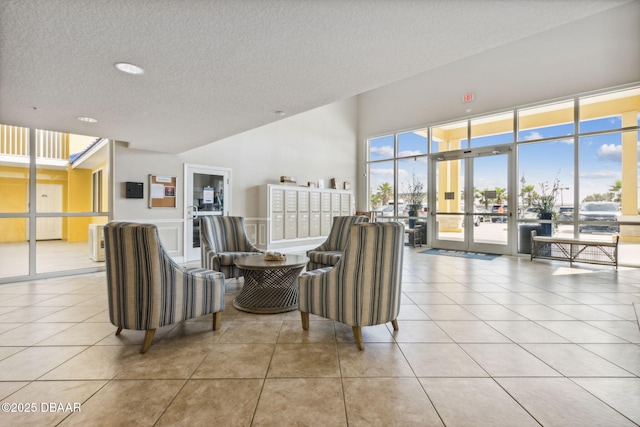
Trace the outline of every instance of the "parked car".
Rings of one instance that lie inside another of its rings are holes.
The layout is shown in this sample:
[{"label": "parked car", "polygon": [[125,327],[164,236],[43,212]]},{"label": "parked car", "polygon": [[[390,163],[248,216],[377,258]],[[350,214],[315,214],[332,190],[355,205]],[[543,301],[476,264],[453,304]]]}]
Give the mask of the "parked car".
[{"label": "parked car", "polygon": [[527,208],[522,215],[523,220],[524,219],[538,219],[540,214],[540,212],[539,208]]},{"label": "parked car", "polygon": [[[508,211],[508,207],[507,205],[497,204],[493,204],[491,212],[494,213],[505,213],[505,215]],[[491,218],[491,222],[506,222],[507,218],[506,216],[492,216]]]},{"label": "parked car", "polygon": [[558,212],[558,220],[561,221],[573,221],[574,217],[574,208],[571,206],[560,206]]},{"label": "parked car", "polygon": [[[485,221],[484,219],[485,215],[478,215],[479,211],[476,207],[474,210],[473,221],[473,225],[477,227],[478,225],[479,227],[480,223]],[[465,217],[461,215],[461,227],[465,227]],[[484,211],[484,209],[481,210]]]},{"label": "parked car", "polygon": [[[404,216],[408,216],[409,214],[409,209],[406,205],[405,207],[401,208],[400,214]],[[425,207],[423,207],[419,210],[418,211],[418,216],[424,216],[426,212]]]},{"label": "parked car", "polygon": [[[613,202],[587,202],[580,207],[579,216],[580,223],[579,230],[582,233],[594,232],[617,233],[619,232],[618,218],[620,215],[620,210],[617,204]],[[612,224],[596,224],[582,223],[590,221],[607,222]]]},{"label": "parked car", "polygon": [[394,214],[394,206],[395,205],[392,204],[388,205],[384,205],[379,208],[375,209],[376,215],[379,216],[393,216]]},{"label": "parked car", "polygon": [[489,222],[490,220],[490,216],[485,214],[488,212],[485,208],[480,208],[476,207],[475,209],[474,207],[474,225],[478,227],[481,222]]}]

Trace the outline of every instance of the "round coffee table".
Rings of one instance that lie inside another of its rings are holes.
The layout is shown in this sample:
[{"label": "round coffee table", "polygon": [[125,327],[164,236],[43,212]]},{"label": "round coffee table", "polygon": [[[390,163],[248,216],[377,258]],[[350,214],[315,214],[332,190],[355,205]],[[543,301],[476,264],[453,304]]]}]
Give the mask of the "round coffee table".
[{"label": "round coffee table", "polygon": [[234,307],[242,311],[261,314],[282,313],[298,309],[298,277],[309,261],[306,256],[298,255],[287,255],[283,261],[266,261],[263,255],[252,255],[239,258],[234,261],[235,265],[243,271],[244,285],[240,293],[233,301]]}]

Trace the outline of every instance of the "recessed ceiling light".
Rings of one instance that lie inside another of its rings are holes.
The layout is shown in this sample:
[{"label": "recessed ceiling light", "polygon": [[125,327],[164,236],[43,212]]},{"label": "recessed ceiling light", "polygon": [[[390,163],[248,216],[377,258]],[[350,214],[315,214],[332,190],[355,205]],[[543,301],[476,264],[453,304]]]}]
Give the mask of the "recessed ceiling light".
[{"label": "recessed ceiling light", "polygon": [[81,116],[77,117],[77,120],[88,123],[97,123],[98,121],[97,119],[90,117]]},{"label": "recessed ceiling light", "polygon": [[281,116],[285,115],[286,113],[284,111],[278,110],[274,112],[276,113],[274,114]]},{"label": "recessed ceiling light", "polygon": [[115,67],[119,70],[125,73],[135,75],[139,75],[144,74],[144,70],[140,67],[136,65],[128,63],[121,62],[115,64]]}]

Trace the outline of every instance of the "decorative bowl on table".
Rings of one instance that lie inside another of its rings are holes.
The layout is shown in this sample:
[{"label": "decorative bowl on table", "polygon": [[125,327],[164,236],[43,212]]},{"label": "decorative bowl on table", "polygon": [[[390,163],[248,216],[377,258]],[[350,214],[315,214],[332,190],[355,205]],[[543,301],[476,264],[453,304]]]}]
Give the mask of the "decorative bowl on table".
[{"label": "decorative bowl on table", "polygon": [[282,261],[286,259],[286,255],[282,253],[274,251],[267,251],[264,256],[264,260],[267,261]]}]

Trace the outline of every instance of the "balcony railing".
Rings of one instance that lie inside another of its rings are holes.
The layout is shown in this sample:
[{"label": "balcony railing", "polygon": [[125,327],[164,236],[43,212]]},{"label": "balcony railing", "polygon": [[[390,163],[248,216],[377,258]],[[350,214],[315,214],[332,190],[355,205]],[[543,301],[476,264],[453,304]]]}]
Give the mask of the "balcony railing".
[{"label": "balcony railing", "polygon": [[0,125],[0,154],[4,155],[23,156],[29,156],[29,129],[14,126]]},{"label": "balcony railing", "polygon": [[[57,132],[41,130],[36,130],[36,159],[58,160],[69,161],[68,142],[67,134]],[[29,129],[20,127],[4,125],[0,125],[0,156],[13,156],[23,158],[28,158],[30,154],[29,145]]]},{"label": "balcony railing", "polygon": [[56,132],[40,130],[36,130],[36,159],[51,159],[68,160],[69,158],[67,139],[65,134]]}]

